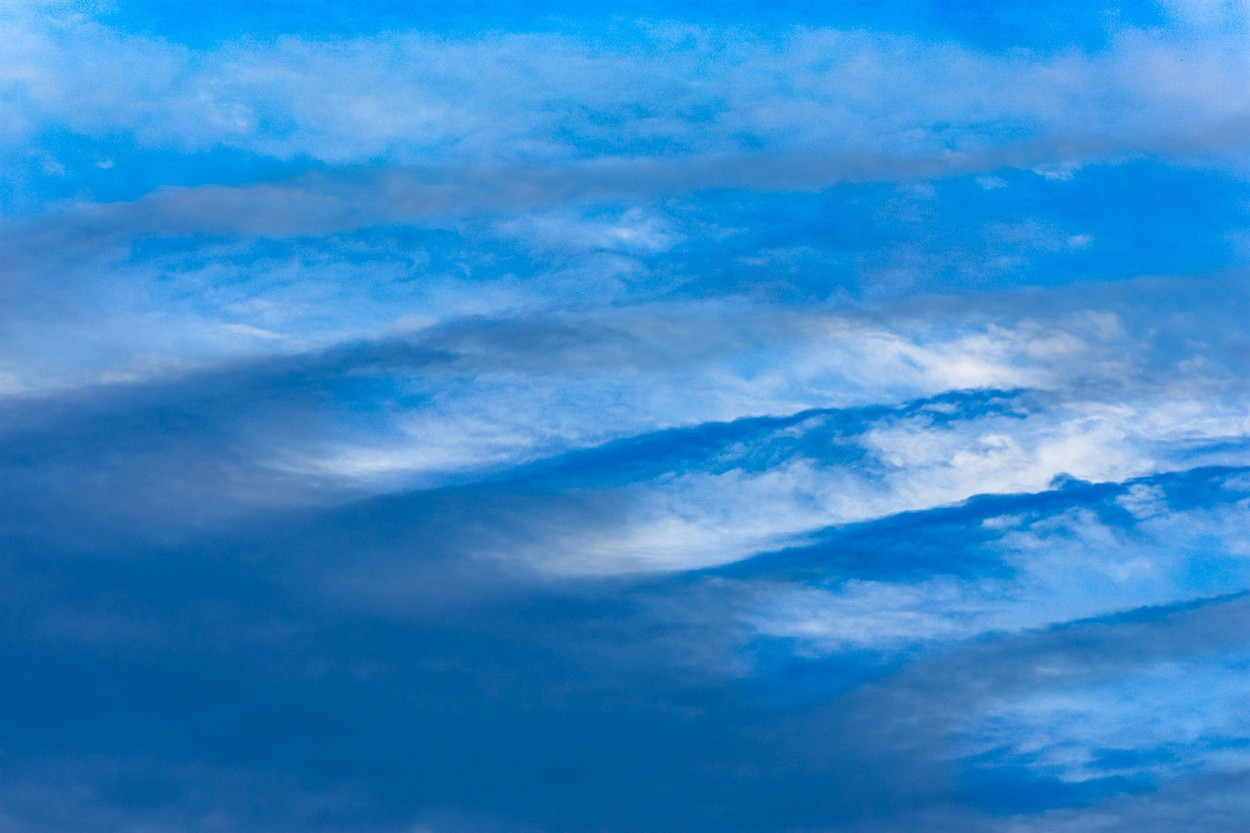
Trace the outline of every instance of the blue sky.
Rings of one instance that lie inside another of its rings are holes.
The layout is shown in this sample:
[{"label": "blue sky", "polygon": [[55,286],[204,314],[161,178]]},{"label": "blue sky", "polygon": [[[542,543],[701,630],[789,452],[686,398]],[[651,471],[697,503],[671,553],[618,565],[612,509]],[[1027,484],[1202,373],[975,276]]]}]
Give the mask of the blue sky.
[{"label": "blue sky", "polygon": [[1249,5],[1233,0],[1100,3],[684,3],[632,0],[607,9],[558,0],[525,4],[44,2],[0,4],[0,657],[0,832],[599,831],[614,833],[1241,831],[1250,812],[1250,336]]}]

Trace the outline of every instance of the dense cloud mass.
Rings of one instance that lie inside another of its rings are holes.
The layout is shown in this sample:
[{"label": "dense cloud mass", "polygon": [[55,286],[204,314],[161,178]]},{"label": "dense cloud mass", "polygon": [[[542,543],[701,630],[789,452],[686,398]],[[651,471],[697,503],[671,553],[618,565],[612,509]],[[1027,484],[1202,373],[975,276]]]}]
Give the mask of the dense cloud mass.
[{"label": "dense cloud mass", "polygon": [[1249,6],[1241,2],[991,3],[623,3],[609,12],[562,0],[507,6],[452,3],[99,3],[34,0],[0,6],[0,696],[0,832],[617,833],[1242,831],[1250,811],[1250,181]]}]

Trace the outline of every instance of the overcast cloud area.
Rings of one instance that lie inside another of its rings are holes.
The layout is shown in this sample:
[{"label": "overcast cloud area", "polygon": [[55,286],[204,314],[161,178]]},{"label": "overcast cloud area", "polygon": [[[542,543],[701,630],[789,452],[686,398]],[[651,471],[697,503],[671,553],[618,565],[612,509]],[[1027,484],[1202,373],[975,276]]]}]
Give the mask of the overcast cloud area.
[{"label": "overcast cloud area", "polygon": [[566,0],[528,4],[47,2],[0,3],[0,802],[0,833],[504,833],[905,833],[1242,832],[1250,802],[1250,8],[1237,0],[1098,3],[688,3],[630,0],[607,12]]}]

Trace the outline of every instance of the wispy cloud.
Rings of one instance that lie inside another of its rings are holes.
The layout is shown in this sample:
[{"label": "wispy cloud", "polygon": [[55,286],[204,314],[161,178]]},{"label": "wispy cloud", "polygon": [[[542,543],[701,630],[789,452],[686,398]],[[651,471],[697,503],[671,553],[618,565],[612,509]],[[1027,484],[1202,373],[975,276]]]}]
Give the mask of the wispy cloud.
[{"label": "wispy cloud", "polygon": [[10,46],[3,70],[13,90],[2,122],[11,142],[53,128],[97,135],[126,130],[141,142],[195,151],[223,144],[277,157],[303,156],[336,163],[379,159],[534,159],[616,155],[876,148],[886,158],[923,158],[940,152],[984,149],[1019,136],[1031,141],[1089,143],[1112,150],[1178,150],[1236,152],[1235,133],[1247,101],[1238,82],[1244,68],[1235,35],[1193,41],[1157,31],[1124,31],[1106,51],[1055,55],[997,54],[884,33],[806,29],[759,35],[672,23],[619,28],[611,45],[593,36],[503,33],[461,38],[399,32],[353,39],[284,38],[195,50],[150,36],[124,34],[82,16],[20,7],[5,14]]}]

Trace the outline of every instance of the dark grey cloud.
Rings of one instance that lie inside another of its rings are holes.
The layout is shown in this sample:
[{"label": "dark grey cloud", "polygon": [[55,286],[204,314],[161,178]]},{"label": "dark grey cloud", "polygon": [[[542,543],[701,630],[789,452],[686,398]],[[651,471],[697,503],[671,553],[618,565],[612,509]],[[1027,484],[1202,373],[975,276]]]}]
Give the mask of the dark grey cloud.
[{"label": "dark grey cloud", "polygon": [[[421,820],[437,829],[468,829],[480,824],[562,831],[594,825],[607,830],[694,829],[903,829],[953,801],[970,798],[944,756],[949,726],[987,698],[1036,687],[1114,675],[1146,663],[1218,651],[1244,638],[1247,605],[1240,598],[1136,613],[967,646],[822,703],[778,705],[729,671],[715,589],[686,580],[585,582],[519,586],[505,576],[491,582],[482,564],[417,577],[432,598],[409,597],[398,608],[346,605],[312,576],[334,562],[365,570],[402,555],[413,562],[437,556],[441,538],[500,498],[479,493],[456,508],[455,496],[386,499],[297,521],[270,519],[173,549],[124,545],[75,556],[47,549],[9,566],[5,607],[6,719],[9,812],[33,829],[65,829],[104,818],[123,828],[155,823],[193,829],[210,816],[226,830],[263,830],[296,822],[308,829],[404,829]],[[830,658],[819,674],[877,677],[891,669]],[[37,799],[51,789],[85,797],[51,806]],[[455,603],[456,584],[479,590]]]},{"label": "dark grey cloud", "polygon": [[[741,587],[723,579],[780,582],[854,574],[913,578],[940,572],[994,573],[992,548],[965,559],[983,519],[1013,512],[1052,515],[1075,506],[1107,505],[1128,486],[1074,484],[1050,495],[993,499],[836,532],[823,545],[704,574],[602,579],[540,577],[475,552],[544,545],[553,529],[600,532],[626,522],[619,485],[710,465],[767,466],[784,455],[825,449],[879,419],[926,413],[940,421],[1020,408],[1027,395],[992,391],[951,394],[898,407],[813,411],[657,432],[432,489],[354,500],[342,491],[310,498],[312,506],[272,509],[253,499],[230,521],[204,525],[187,509],[229,487],[221,469],[246,465],[274,432],[293,434],[363,375],[485,368],[496,351],[533,372],[577,365],[580,348],[606,338],[600,330],[530,322],[494,329],[464,322],[413,340],[346,346],[323,353],[250,363],[143,385],[105,386],[57,399],[9,401],[3,420],[10,473],[0,652],[11,673],[2,706],[7,788],[0,792],[16,830],[68,830],[93,825],[263,831],[295,824],[307,830],[406,829],[666,830],[903,829],[955,802],[987,803],[946,756],[952,723],[976,705],[1041,683],[1111,677],[1152,661],[1216,651],[1242,637],[1246,606],[1239,600],[1128,615],[953,647],[910,667],[862,652],[799,662],[762,645],[744,652]],[[1221,471],[1157,480],[1175,502],[1209,503],[1201,489],[1237,474]],[[1103,791],[1048,799],[1062,806],[1101,799]]]}]

